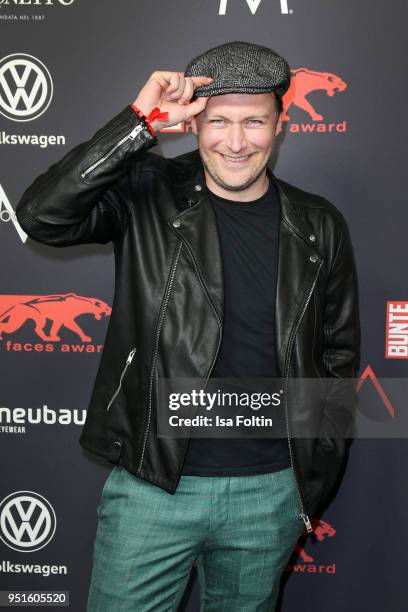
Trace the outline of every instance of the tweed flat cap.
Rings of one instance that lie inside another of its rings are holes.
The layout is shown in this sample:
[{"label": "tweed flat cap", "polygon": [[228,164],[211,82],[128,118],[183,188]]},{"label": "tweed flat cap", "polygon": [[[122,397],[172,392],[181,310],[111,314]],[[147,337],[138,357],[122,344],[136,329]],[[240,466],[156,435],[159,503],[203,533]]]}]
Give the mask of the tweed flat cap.
[{"label": "tweed flat cap", "polygon": [[270,48],[252,43],[240,41],[232,41],[210,49],[190,61],[185,69],[185,76],[206,76],[214,78],[210,84],[201,86],[195,89],[193,99],[199,96],[211,96],[229,93],[258,93],[274,91],[281,98],[288,89],[290,84],[290,68],[286,60]]}]

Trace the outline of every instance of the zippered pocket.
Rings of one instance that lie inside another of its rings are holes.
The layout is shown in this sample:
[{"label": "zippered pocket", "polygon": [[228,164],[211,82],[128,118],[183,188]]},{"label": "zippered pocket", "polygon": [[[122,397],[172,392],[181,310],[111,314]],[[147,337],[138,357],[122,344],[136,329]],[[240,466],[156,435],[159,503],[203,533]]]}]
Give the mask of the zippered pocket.
[{"label": "zippered pocket", "polygon": [[131,141],[146,127],[142,124],[137,124],[131,132],[120,140],[95,162],[84,171],[80,175],[83,180],[90,174],[102,163],[107,159],[121,146],[126,142],[130,140]]},{"label": "zippered pocket", "polygon": [[134,347],[129,353],[128,357],[127,358],[123,369],[121,373],[120,378],[118,385],[110,399],[107,405],[106,410],[108,412],[112,404],[116,398],[121,388],[123,378],[126,372],[126,371],[130,364],[136,351],[136,347]]}]

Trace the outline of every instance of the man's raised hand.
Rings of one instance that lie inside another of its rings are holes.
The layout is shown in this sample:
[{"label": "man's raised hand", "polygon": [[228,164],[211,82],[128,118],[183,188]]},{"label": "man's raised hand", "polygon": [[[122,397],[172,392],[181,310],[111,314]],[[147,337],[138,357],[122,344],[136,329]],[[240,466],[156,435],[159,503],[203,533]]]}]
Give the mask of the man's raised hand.
[{"label": "man's raised hand", "polygon": [[146,117],[154,107],[158,107],[161,112],[169,112],[168,121],[154,119],[151,124],[154,130],[175,125],[192,117],[200,113],[205,108],[208,98],[203,96],[198,98],[193,102],[190,101],[196,88],[204,85],[208,85],[214,79],[205,76],[193,77],[185,77],[183,72],[159,71],[154,71],[139,93],[134,103],[143,113]]}]

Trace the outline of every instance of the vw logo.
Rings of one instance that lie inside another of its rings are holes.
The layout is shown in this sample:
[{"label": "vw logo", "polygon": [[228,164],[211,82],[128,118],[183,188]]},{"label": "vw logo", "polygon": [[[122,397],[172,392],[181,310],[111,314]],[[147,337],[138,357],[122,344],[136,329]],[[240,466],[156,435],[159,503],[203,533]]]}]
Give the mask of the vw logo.
[{"label": "vw logo", "polygon": [[51,101],[53,93],[53,86],[51,76],[45,65],[35,57],[24,53],[18,53],[6,56],[0,60],[0,113],[9,119],[16,121],[30,121],[42,115],[48,107]]},{"label": "vw logo", "polygon": [[0,504],[0,539],[9,547],[20,552],[32,552],[40,549],[47,545],[54,535],[56,527],[56,516],[53,508],[46,498],[35,492],[29,491],[19,491],[11,494],[2,500]]}]

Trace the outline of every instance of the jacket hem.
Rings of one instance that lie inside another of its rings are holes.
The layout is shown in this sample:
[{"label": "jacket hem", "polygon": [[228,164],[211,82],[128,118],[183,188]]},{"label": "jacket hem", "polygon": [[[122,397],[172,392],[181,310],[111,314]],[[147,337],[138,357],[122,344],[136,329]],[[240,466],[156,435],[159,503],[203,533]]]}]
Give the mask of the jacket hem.
[{"label": "jacket hem", "polygon": [[[170,494],[175,494],[177,487],[170,484],[168,480],[164,480],[155,476],[150,472],[143,470],[138,471],[134,469],[134,465],[122,451],[116,464],[119,465],[128,471],[133,475],[147,481],[152,484],[158,486]],[[79,437],[79,444],[84,450],[102,457],[108,461],[108,456],[110,452],[110,449],[103,445],[96,444],[83,437]]]}]

